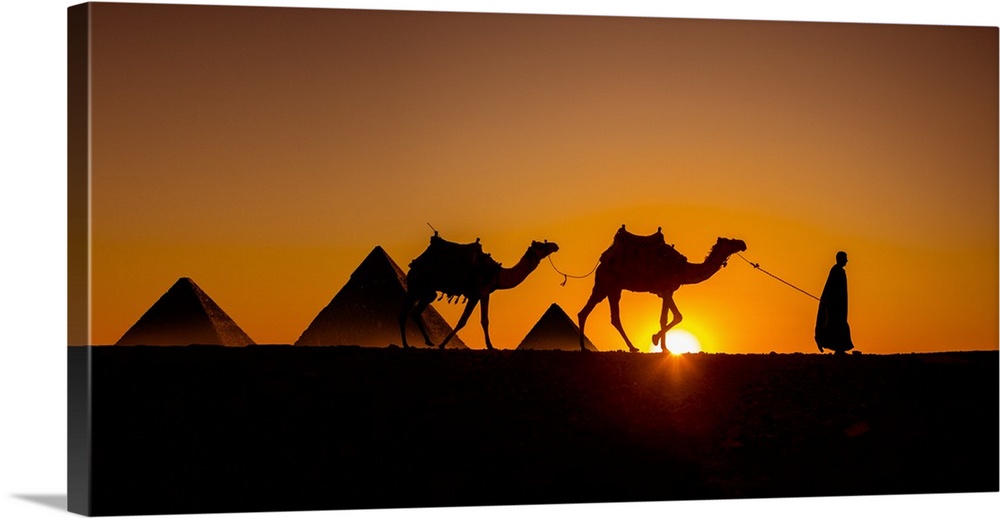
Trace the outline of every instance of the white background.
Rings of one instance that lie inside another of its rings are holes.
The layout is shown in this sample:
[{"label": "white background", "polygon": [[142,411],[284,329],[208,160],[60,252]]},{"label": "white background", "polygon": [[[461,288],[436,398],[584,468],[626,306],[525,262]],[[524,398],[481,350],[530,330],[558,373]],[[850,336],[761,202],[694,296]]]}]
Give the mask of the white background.
[{"label": "white background", "polygon": [[[0,200],[2,281],[0,285],[0,332],[3,354],[0,358],[0,517],[64,516],[66,488],[66,121],[66,8],[73,3],[44,0],[4,1],[0,17],[2,81]],[[831,21],[998,26],[998,2],[987,0],[917,1],[726,1],[664,2],[653,0],[555,1],[433,0],[360,0],[229,2],[191,0],[183,3],[542,13],[745,19]],[[351,511],[251,514],[243,516],[292,517],[322,516],[341,517],[508,516],[515,513],[541,517],[560,512],[586,516],[625,514],[632,516],[788,516],[831,517],[885,515],[928,516],[995,516],[1000,509],[1000,493],[983,494],[696,502],[669,502],[582,506],[578,505],[449,509]],[[635,473],[630,483],[643,484],[644,473]]]}]

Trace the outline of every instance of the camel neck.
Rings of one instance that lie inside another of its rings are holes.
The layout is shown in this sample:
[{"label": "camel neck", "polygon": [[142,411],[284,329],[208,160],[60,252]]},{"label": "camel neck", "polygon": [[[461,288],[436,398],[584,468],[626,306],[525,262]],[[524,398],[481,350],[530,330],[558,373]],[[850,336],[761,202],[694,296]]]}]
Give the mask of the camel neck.
[{"label": "camel neck", "polygon": [[696,284],[704,281],[710,278],[721,269],[726,259],[727,258],[714,247],[702,263],[688,263],[682,280],[682,284]]},{"label": "camel neck", "polygon": [[497,280],[497,289],[509,289],[515,287],[525,280],[540,264],[540,259],[535,256],[530,248],[521,258],[517,264],[510,268],[501,268]]}]

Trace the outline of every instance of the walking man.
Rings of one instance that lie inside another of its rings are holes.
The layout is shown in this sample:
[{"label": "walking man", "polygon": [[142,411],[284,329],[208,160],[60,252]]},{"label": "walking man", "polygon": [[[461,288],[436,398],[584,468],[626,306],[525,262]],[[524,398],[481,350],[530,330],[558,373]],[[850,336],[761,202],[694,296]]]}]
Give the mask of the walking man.
[{"label": "walking man", "polygon": [[820,299],[815,331],[815,340],[821,353],[826,349],[832,350],[837,354],[842,354],[854,348],[851,338],[849,325],[847,320],[848,308],[847,278],[844,268],[848,261],[846,252],[841,251],[836,254],[836,263],[831,269]]}]

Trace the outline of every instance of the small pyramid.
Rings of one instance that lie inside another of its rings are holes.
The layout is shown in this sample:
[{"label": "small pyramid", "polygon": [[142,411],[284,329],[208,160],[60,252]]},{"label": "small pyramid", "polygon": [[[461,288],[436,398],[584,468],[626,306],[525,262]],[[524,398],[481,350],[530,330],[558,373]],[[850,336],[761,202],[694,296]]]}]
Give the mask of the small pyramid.
[{"label": "small pyramid", "polygon": [[190,279],[185,277],[180,279],[145,312],[139,319],[120,339],[115,345],[186,345],[195,344],[240,347],[255,344],[246,333],[199,287]]},{"label": "small pyramid", "polygon": [[[558,304],[553,303],[546,311],[517,347],[516,350],[561,350],[580,351],[579,343],[580,329]],[[596,347],[588,338],[584,337],[584,345],[588,350],[597,351]]]},{"label": "small pyramid", "polygon": [[[405,274],[381,246],[376,246],[353,272],[348,281],[302,333],[294,345],[357,345],[371,347],[383,347],[401,342],[398,320],[399,314],[403,307],[406,293]],[[432,342],[440,343],[452,328],[433,307],[428,306],[421,317]],[[407,337],[410,344],[419,345],[425,342],[414,322],[407,324]],[[467,349],[466,345],[456,336],[447,345],[448,349],[456,348]]]}]

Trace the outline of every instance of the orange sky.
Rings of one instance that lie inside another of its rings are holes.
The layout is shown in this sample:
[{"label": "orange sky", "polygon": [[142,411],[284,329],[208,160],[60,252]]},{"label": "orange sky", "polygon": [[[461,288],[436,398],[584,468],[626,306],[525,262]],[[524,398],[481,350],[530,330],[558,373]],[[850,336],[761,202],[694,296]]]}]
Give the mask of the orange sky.
[{"label": "orange sky", "polygon": [[[849,252],[850,319],[856,346],[867,353],[998,348],[998,32],[990,28],[544,16],[96,4],[92,24],[92,344],[114,343],[178,277],[190,276],[258,343],[293,343],[375,245],[382,245],[402,268],[427,245],[431,224],[452,241],[480,240],[505,266],[514,264],[533,238],[558,242],[555,265],[571,274],[589,272],[621,223],[644,235],[659,228],[691,261],[700,261],[718,236],[743,238],[749,246],[746,256],[818,296],[837,250]],[[812,352],[816,302],[734,260],[704,284],[680,288],[676,296],[687,329],[711,352]],[[574,316],[588,296],[593,279],[563,281],[546,262],[522,285],[491,298],[491,335],[498,348],[513,348],[553,301]],[[622,321],[638,346],[658,325],[659,299],[650,294],[625,294]],[[587,333],[602,350],[623,348],[603,302],[588,320]],[[474,348],[483,344],[477,316],[459,335]],[[439,303],[434,306],[453,324],[461,309]]]}]

